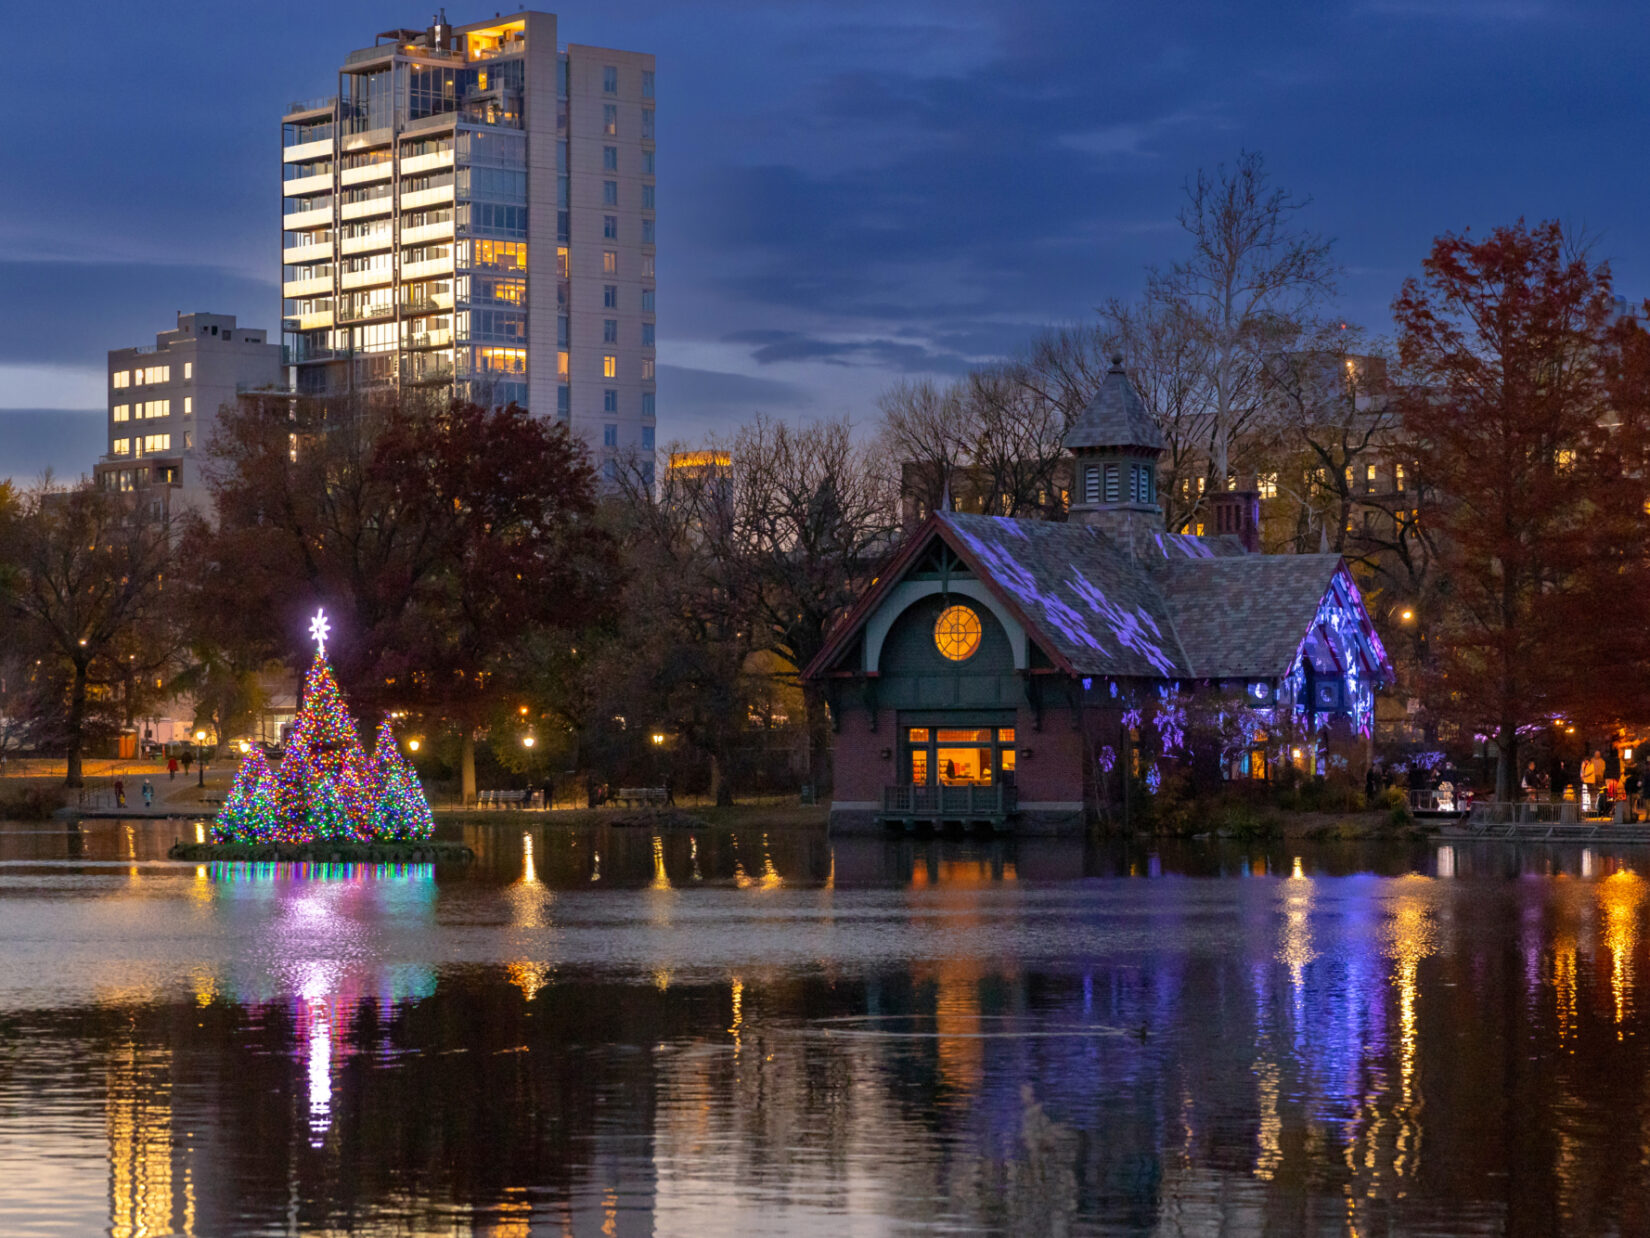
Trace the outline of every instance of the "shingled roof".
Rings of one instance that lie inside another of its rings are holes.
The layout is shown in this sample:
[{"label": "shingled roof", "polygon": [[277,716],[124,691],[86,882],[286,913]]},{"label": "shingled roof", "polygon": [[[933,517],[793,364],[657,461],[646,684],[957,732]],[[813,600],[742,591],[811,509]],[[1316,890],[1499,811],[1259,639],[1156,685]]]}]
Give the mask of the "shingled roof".
[{"label": "shingled roof", "polygon": [[1122,366],[1120,356],[1112,356],[1112,363],[1093,399],[1068,429],[1064,442],[1068,450],[1122,447],[1136,447],[1162,451],[1166,445],[1163,435]]},{"label": "shingled roof", "polygon": [[[940,511],[930,518],[932,526],[1029,626],[1032,636],[1075,675],[1188,679],[1278,678],[1288,673],[1338,573],[1345,570],[1339,555],[1247,555],[1237,538],[1154,534],[1132,555],[1101,530],[1085,524],[1040,522]],[[875,604],[876,588],[835,635],[809,673],[828,666]],[[891,588],[903,571],[896,563],[880,583]],[[924,539],[919,536],[907,548],[906,560]],[[1358,597],[1348,576],[1347,596]]]}]

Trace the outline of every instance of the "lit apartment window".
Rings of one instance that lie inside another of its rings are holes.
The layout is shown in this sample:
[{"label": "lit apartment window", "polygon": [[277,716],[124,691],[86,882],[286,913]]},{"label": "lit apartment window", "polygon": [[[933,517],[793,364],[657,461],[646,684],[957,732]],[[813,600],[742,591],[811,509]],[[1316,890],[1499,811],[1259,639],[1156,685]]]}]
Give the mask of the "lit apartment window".
[{"label": "lit apartment window", "polygon": [[609,65],[603,67],[603,92],[607,94],[616,94],[618,90],[618,71],[617,66]]},{"label": "lit apartment window", "polygon": [[611,413],[617,413],[618,409],[618,394],[616,390],[612,389],[605,389],[603,395],[603,402],[604,412]]},{"label": "lit apartment window", "polygon": [[171,446],[171,436],[167,434],[146,435],[142,441],[142,454],[147,454],[170,451]]},{"label": "lit apartment window", "polygon": [[642,445],[643,449],[651,451],[655,446],[655,428],[652,426],[644,426],[642,429]]},{"label": "lit apartment window", "polygon": [[1276,472],[1258,475],[1257,485],[1260,499],[1272,499],[1277,497],[1278,491],[1278,476]]},{"label": "lit apartment window", "polygon": [[654,392],[644,392],[642,395],[642,416],[651,418],[655,416],[656,398]]},{"label": "lit apartment window", "polygon": [[651,184],[646,184],[642,186],[642,205],[643,209],[651,210],[655,209],[655,204],[656,186]]},{"label": "lit apartment window", "polygon": [[618,256],[616,251],[604,249],[602,257],[602,269],[604,275],[616,275],[618,271]]},{"label": "lit apartment window", "polygon": [[603,446],[609,448],[616,448],[618,444],[617,441],[617,434],[618,428],[616,424],[608,423],[603,426]]},{"label": "lit apartment window", "polygon": [[614,172],[618,171],[618,148],[614,146],[603,146],[603,170]]},{"label": "lit apartment window", "polygon": [[1401,491],[1405,490],[1405,470],[1403,464],[1399,463],[1394,466],[1394,484],[1396,490]]},{"label": "lit apartment window", "polygon": [[564,279],[569,277],[569,250],[565,245],[557,248],[557,277]]},{"label": "lit apartment window", "polygon": [[642,153],[642,174],[650,176],[655,174],[655,152],[652,150],[644,150]]},{"label": "lit apartment window", "polygon": [[655,336],[656,328],[654,323],[648,322],[642,323],[642,338],[641,342],[644,347],[651,347],[655,346]]},{"label": "lit apartment window", "polygon": [[653,254],[642,254],[641,263],[641,278],[646,279],[651,279],[655,277],[655,259]]},{"label": "lit apartment window", "polygon": [[1367,492],[1372,492],[1376,489],[1377,471],[1375,464],[1368,464],[1365,470],[1365,487]]},{"label": "lit apartment window", "polygon": [[617,240],[618,224],[617,217],[613,215],[603,215],[603,239]]},{"label": "lit apartment window", "polygon": [[642,94],[644,98],[651,99],[655,97],[655,72],[651,70],[642,70]]},{"label": "lit apartment window", "polygon": [[183,399],[183,414],[187,416],[192,414],[192,396],[185,396]]},{"label": "lit apartment window", "polygon": [[616,105],[608,104],[603,106],[603,135],[608,136],[617,136],[617,118],[618,110]]},{"label": "lit apartment window", "polygon": [[603,302],[604,308],[612,309],[617,308],[618,300],[618,290],[616,285],[604,285],[603,290]]},{"label": "lit apartment window", "polygon": [[119,423],[128,421],[130,414],[130,406],[126,404],[114,405],[111,411],[111,418],[113,422]]},{"label": "lit apartment window", "polygon": [[616,206],[618,202],[618,186],[616,181],[606,179],[603,183],[603,204],[609,206]]},{"label": "lit apartment window", "polygon": [[614,319],[604,319],[603,324],[603,343],[608,344],[617,344],[618,322]]},{"label": "lit apartment window", "polygon": [[557,377],[564,380],[569,377],[569,353],[564,350],[557,353]]},{"label": "lit apartment window", "polygon": [[113,439],[111,450],[111,455],[122,456],[129,455],[131,450],[131,441],[129,438]]},{"label": "lit apartment window", "polygon": [[185,432],[183,436],[183,446],[185,451],[193,450],[194,445],[192,432]]},{"label": "lit apartment window", "polygon": [[655,289],[648,288],[642,290],[641,299],[641,307],[643,312],[654,312],[655,308]]},{"label": "lit apartment window", "polygon": [[602,375],[606,378],[613,378],[617,376],[617,356],[610,354],[605,354],[602,360]]},{"label": "lit apartment window", "polygon": [[641,136],[643,140],[654,140],[655,135],[654,126],[655,113],[653,108],[644,108],[641,113],[642,129]]},{"label": "lit apartment window", "polygon": [[121,389],[127,388],[130,384],[130,372],[126,371],[117,371],[112,376],[112,385],[114,388]]},{"label": "lit apartment window", "polygon": [[183,377],[184,381],[190,381],[192,378],[192,362],[185,362],[183,366]]},{"label": "lit apartment window", "polygon": [[655,377],[655,362],[653,358],[643,358],[641,362],[641,377],[643,381],[652,381]]}]

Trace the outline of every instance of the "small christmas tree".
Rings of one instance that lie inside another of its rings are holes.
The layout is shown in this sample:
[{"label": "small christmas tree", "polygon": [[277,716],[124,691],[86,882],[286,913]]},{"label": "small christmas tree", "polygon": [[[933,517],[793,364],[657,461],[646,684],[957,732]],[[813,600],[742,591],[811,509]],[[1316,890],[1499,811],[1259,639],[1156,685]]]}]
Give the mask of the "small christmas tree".
[{"label": "small christmas tree", "polygon": [[386,716],[379,726],[369,767],[369,776],[374,805],[372,832],[374,837],[401,840],[426,839],[433,833],[433,814],[415,772],[402,755]]},{"label": "small christmas tree", "polygon": [[369,762],[323,648],[328,627],[323,613],[310,626],[319,647],[304,684],[304,697],[278,770],[270,769],[260,748],[248,755],[213,829],[214,841],[367,841],[428,839],[433,831],[433,816],[415,774],[400,755],[386,718]]}]

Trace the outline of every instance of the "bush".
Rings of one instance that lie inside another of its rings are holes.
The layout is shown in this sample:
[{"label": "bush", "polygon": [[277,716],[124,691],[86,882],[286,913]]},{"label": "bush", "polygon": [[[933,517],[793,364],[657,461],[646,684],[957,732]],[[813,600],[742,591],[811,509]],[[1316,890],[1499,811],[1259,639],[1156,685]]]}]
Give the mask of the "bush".
[{"label": "bush", "polygon": [[30,786],[24,786],[14,789],[0,790],[0,820],[36,821],[47,820],[64,804],[60,789]]}]

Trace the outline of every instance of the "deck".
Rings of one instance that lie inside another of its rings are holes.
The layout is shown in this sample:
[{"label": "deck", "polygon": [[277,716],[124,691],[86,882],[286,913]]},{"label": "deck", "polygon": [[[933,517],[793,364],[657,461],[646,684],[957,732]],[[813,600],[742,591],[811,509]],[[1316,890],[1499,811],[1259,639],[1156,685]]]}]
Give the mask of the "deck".
[{"label": "deck", "polygon": [[1000,784],[991,786],[946,786],[906,785],[885,787],[878,821],[912,830],[922,826],[937,828],[945,825],[1003,827],[1017,809],[1017,796],[1013,787]]},{"label": "deck", "polygon": [[1575,802],[1551,803],[1505,803],[1482,802],[1473,804],[1465,819],[1441,829],[1440,838],[1535,842],[1618,843],[1650,843],[1650,822],[1619,821],[1608,818],[1583,818]]}]

